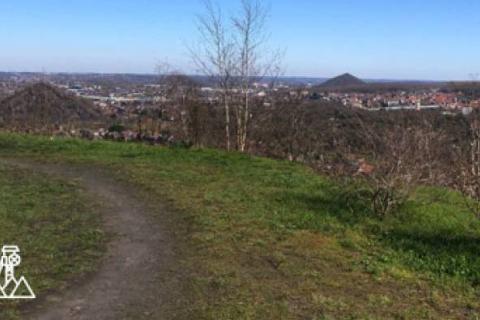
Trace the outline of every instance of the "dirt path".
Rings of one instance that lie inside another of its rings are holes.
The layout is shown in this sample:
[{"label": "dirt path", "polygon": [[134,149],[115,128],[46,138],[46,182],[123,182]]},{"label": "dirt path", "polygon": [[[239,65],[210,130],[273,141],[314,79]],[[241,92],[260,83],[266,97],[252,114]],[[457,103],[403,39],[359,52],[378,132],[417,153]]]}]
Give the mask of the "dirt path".
[{"label": "dirt path", "polygon": [[87,279],[71,286],[67,291],[51,296],[40,298],[26,318],[42,320],[58,320],[71,319],[75,320],[132,319],[169,319],[173,317],[172,310],[167,310],[175,296],[175,291],[179,286],[174,264],[174,249],[171,234],[158,222],[162,218],[153,217],[148,211],[148,206],[136,196],[133,188],[119,184],[99,169],[72,167],[64,165],[47,165],[9,160],[1,161],[10,165],[15,165],[69,180],[75,180],[101,204],[101,210],[104,218],[106,231],[113,234],[113,240],[109,243],[106,255],[103,259],[97,272]]}]

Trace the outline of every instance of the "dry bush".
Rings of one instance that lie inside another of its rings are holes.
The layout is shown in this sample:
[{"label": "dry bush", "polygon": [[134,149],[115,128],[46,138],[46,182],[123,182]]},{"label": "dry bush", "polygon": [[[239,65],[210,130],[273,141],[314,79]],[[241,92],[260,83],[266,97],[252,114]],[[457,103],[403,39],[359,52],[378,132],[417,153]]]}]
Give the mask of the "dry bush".
[{"label": "dry bush", "polygon": [[465,197],[465,202],[470,211],[476,216],[480,218],[480,120],[474,116],[470,121],[468,143],[462,148],[458,148],[458,158],[457,165],[459,168],[457,187]]},{"label": "dry bush", "polygon": [[381,132],[372,128],[371,124],[365,122],[358,117],[362,131],[362,135],[369,146],[371,160],[374,164],[374,169],[370,174],[363,174],[371,188],[371,202],[373,211],[378,215],[384,217],[393,212],[407,200],[415,187],[421,184],[429,184],[438,180],[437,176],[442,170],[442,156],[444,149],[450,145],[447,135],[440,130],[435,130],[430,122],[425,121],[419,125],[410,123],[408,119],[399,114],[392,123]]}]

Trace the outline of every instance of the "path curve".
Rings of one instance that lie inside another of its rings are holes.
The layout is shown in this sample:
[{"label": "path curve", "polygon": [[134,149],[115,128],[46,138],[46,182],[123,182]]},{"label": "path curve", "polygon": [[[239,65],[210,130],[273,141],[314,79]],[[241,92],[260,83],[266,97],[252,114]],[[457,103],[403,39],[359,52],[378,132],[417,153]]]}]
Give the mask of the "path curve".
[{"label": "path curve", "polygon": [[172,238],[166,227],[157,222],[162,219],[149,214],[147,205],[136,196],[133,188],[120,184],[100,169],[74,166],[42,164],[13,160],[0,160],[5,164],[21,167],[67,180],[75,180],[100,203],[106,231],[114,236],[108,245],[106,254],[100,264],[100,268],[90,277],[59,294],[49,296],[40,300],[30,313],[26,315],[26,319],[45,320],[58,320],[69,319],[76,320],[163,319],[166,315],[164,308],[169,302],[176,287],[174,271],[174,248]]}]

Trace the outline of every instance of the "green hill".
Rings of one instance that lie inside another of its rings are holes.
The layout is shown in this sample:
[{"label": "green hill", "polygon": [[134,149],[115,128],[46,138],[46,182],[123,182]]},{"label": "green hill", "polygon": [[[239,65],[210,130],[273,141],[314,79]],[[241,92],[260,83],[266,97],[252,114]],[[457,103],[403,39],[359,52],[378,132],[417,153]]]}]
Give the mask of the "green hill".
[{"label": "green hill", "polygon": [[152,147],[143,145],[73,140],[50,140],[46,138],[11,135],[0,135],[0,155],[34,158],[44,161],[71,162],[106,167],[120,180],[127,181],[143,191],[148,198],[170,207],[178,213],[173,224],[178,229],[179,247],[186,263],[178,268],[186,271],[185,285],[192,302],[181,307],[192,319],[473,319],[480,314],[477,285],[480,281],[480,221],[469,213],[462,198],[456,193],[444,189],[421,187],[395,215],[380,219],[372,213],[362,184],[351,181],[344,183],[327,179],[302,166],[290,163],[213,150],[194,150]]},{"label": "green hill", "polygon": [[339,87],[344,87],[361,86],[366,84],[365,82],[354,76],[348,73],[345,73],[345,74],[338,76],[327,81],[323,83],[320,87],[330,88]]}]

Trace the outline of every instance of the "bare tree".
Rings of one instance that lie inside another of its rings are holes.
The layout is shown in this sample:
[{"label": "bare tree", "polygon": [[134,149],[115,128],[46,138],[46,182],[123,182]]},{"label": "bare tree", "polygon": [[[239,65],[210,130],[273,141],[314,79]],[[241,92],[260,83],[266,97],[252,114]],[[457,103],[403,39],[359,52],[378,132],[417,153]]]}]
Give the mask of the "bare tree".
[{"label": "bare tree", "polygon": [[[418,184],[433,184],[441,179],[441,171],[445,171],[439,160],[445,158],[443,152],[450,144],[448,137],[442,130],[435,130],[430,122],[425,119],[419,124],[411,123],[406,116],[400,113],[390,120],[387,126],[380,131],[372,126],[357,115],[356,117],[360,128],[359,132],[369,149],[374,164],[365,176],[371,187],[371,204],[374,212],[383,217],[391,213],[405,202]],[[361,170],[362,161],[358,162]]]},{"label": "bare tree", "polygon": [[[269,55],[265,45],[269,37],[266,31],[266,21],[269,10],[258,0],[240,0],[241,8],[240,13],[230,18],[231,24],[225,22],[220,6],[210,0],[204,0],[205,14],[198,18],[198,27],[201,37],[201,44],[199,48],[190,51],[194,62],[201,71],[214,79],[222,94],[222,99],[225,111],[225,137],[227,149],[231,149],[230,133],[231,127],[230,114],[232,108],[236,123],[236,146],[239,151],[245,151],[247,143],[247,134],[251,105],[251,90],[253,81],[258,81],[268,75],[279,74],[281,55],[279,51]],[[240,92],[240,98],[235,100],[234,92]]]},{"label": "bare tree", "polygon": [[221,9],[218,5],[209,0],[204,0],[205,13],[199,16],[197,24],[201,39],[200,48],[190,49],[192,58],[197,67],[205,74],[209,76],[214,80],[221,92],[225,115],[225,142],[227,150],[231,150],[230,123],[230,115],[231,91],[233,86],[234,72],[234,43],[226,27]]},{"label": "bare tree", "polygon": [[237,71],[242,97],[242,101],[236,109],[237,131],[237,146],[240,151],[245,151],[246,147],[251,104],[250,91],[251,87],[253,81],[259,81],[268,75],[274,75],[280,72],[280,62],[282,54],[278,51],[270,55],[265,45],[268,41],[268,34],[266,30],[266,23],[269,12],[269,8],[263,5],[261,0],[241,0],[241,9],[239,15],[232,18],[234,29],[234,35],[237,53],[238,57],[237,62]]},{"label": "bare tree", "polygon": [[162,94],[164,99],[168,99],[177,101],[183,106],[188,95],[192,88],[196,86],[196,83],[188,76],[180,70],[175,68],[167,62],[162,62],[157,65],[157,72],[160,78],[160,84],[162,88]]},{"label": "bare tree", "polygon": [[458,162],[460,169],[460,180],[457,186],[465,197],[465,202],[470,211],[476,216],[480,218],[480,121],[476,118],[470,119],[469,130],[470,128],[469,137],[469,143],[466,150],[460,149],[458,158]]}]

